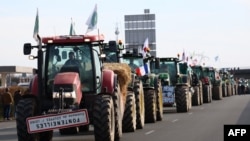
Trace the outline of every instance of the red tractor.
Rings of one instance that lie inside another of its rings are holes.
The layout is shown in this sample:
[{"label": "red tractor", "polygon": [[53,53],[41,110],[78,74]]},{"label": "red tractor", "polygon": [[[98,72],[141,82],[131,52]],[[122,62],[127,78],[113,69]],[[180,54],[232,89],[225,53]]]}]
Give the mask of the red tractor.
[{"label": "red tractor", "polygon": [[[120,90],[121,83],[118,75],[111,70],[103,68],[103,59],[105,55],[101,53],[101,49],[104,39],[104,35],[76,35],[72,36],[64,35],[66,36],[46,37],[41,39],[39,36],[39,45],[33,46],[29,43],[24,44],[24,55],[29,55],[31,59],[37,59],[37,72],[31,83],[30,94],[24,95],[22,100],[17,104],[17,120],[16,118],[18,141],[51,141],[53,137],[53,129],[59,129],[60,134],[75,134],[81,131],[89,130],[89,125],[92,124],[94,128],[95,141],[110,141],[119,140],[122,135],[122,121],[125,104],[126,95],[122,94]],[[32,50],[33,49],[37,49],[37,55],[35,56],[30,55]],[[70,54],[75,56],[74,60],[69,60]],[[68,59],[70,63],[65,63]]]}]

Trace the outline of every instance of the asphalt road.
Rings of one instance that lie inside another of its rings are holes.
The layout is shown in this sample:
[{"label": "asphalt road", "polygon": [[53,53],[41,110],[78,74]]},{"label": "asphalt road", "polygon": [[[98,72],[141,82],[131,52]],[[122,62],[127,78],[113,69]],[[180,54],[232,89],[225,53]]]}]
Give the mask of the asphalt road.
[{"label": "asphalt road", "polygon": [[[174,108],[164,108],[164,117],[163,121],[159,121],[153,124],[146,124],[144,128],[132,133],[124,133],[121,141],[161,141],[223,141],[223,130],[225,124],[238,124],[236,125],[246,124],[250,125],[250,95],[235,95],[237,96],[226,97],[221,100],[213,100],[212,103],[207,104],[207,103],[200,106],[193,106],[191,110],[187,113],[176,113]],[[16,128],[15,126],[16,124],[14,120],[12,121],[4,122],[0,122],[0,141],[17,141]],[[93,131],[72,136],[61,136],[56,129],[54,133],[53,141],[94,141]]]}]

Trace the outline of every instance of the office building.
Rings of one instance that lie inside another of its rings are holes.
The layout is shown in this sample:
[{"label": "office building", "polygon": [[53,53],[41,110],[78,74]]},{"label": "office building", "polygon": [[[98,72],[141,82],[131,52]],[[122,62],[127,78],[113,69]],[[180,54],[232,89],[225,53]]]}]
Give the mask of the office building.
[{"label": "office building", "polygon": [[125,47],[131,49],[138,49],[138,50],[142,49],[145,41],[148,37],[149,44],[149,47],[151,51],[152,52],[150,52],[152,56],[156,56],[156,37],[155,18],[155,14],[150,14],[150,10],[148,9],[144,9],[144,14],[126,15],[124,16],[125,26]]}]

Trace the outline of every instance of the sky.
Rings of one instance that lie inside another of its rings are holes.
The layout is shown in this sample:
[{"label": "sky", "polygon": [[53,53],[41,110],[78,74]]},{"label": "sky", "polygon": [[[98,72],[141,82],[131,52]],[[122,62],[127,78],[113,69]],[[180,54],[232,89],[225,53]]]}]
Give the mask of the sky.
[{"label": "sky", "polygon": [[[144,9],[150,9],[150,13],[155,14],[156,18],[156,35],[157,57],[176,57],[178,53],[182,54],[184,51],[186,56],[196,55],[205,57],[202,61],[205,65],[220,68],[224,67],[233,68],[250,68],[250,0],[161,0],[156,1],[134,0],[45,0],[10,0],[8,1],[2,1],[0,7],[0,46],[1,50],[0,55],[0,66],[10,66],[14,65],[19,66],[36,67],[38,63],[34,60],[29,60],[27,56],[23,55],[23,47],[24,43],[37,44],[33,38],[33,32],[35,23],[36,11],[39,11],[39,36],[69,35],[71,20],[75,23],[75,28],[76,34],[85,34],[87,29],[86,21],[94,9],[95,4],[97,4],[98,21],[97,26],[100,33],[104,34],[106,41],[112,40],[116,40],[115,30],[118,26],[120,33],[118,39],[124,40],[124,15],[144,14]],[[218,60],[214,61],[217,55]],[[92,31],[94,34],[98,31]],[[31,54],[36,55],[34,51]]]}]

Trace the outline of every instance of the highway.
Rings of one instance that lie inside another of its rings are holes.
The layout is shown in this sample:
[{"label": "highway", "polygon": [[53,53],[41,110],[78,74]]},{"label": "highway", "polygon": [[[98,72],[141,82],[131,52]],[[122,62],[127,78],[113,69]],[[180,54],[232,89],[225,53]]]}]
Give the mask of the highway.
[{"label": "highway", "polygon": [[[187,113],[176,113],[174,108],[164,108],[164,117],[163,121],[159,121],[155,123],[151,124],[145,124],[144,129],[140,129],[135,132],[131,133],[123,133],[123,138],[122,136],[121,141],[185,141],[223,141],[223,130],[225,124],[246,124],[250,125],[250,95],[237,95],[229,97],[225,97],[221,100],[213,100],[212,103],[206,103],[202,105],[198,106],[193,106],[191,110]],[[0,122],[0,141],[17,141],[16,129],[15,125],[15,121],[10,121],[8,122]],[[76,135],[70,136],[61,136],[56,129],[54,133],[53,141],[94,141],[93,131]]]}]

